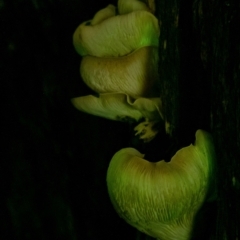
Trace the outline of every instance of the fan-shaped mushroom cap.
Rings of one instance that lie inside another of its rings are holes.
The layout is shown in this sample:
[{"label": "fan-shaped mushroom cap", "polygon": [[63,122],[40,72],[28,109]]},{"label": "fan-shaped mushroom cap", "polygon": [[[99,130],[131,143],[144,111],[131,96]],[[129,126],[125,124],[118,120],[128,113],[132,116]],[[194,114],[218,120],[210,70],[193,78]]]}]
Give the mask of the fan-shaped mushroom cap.
[{"label": "fan-shaped mushroom cap", "polygon": [[151,236],[163,240],[186,240],[190,238],[194,217],[197,212],[206,198],[210,185],[213,180],[214,152],[212,140],[210,135],[200,129],[196,133],[196,139],[195,144],[181,149],[173,156],[170,162],[160,161],[154,164],[142,158],[145,156],[135,149],[131,148],[126,148],[119,151],[114,155],[110,163],[107,174],[107,182],[109,194],[112,202],[118,214],[133,226]]},{"label": "fan-shaped mushroom cap", "polygon": [[126,56],[115,58],[100,58],[91,56],[87,56],[83,58],[80,66],[80,73],[84,82],[93,90],[98,93],[109,93],[122,92],[134,98],[143,97],[152,97],[159,94],[153,92],[157,90],[154,86],[158,77],[158,52],[156,47],[144,47]]},{"label": "fan-shaped mushroom cap", "polygon": [[[91,21],[87,21],[81,24],[76,30],[73,36],[73,43],[76,50],[81,56],[89,55],[99,57],[117,57],[126,55],[140,48],[148,46],[158,46],[158,39],[160,32],[157,18],[152,14],[146,11],[135,11],[128,14],[113,16],[113,17],[108,13],[112,11],[108,9],[104,12],[102,9],[101,16],[98,16],[96,21],[94,21],[94,25],[91,24]],[[99,21],[98,19],[102,20],[97,24],[95,23]],[[106,11],[106,16],[103,15]]]},{"label": "fan-shaped mushroom cap", "polygon": [[111,93],[107,94],[100,94],[98,98],[92,95],[74,98],[72,100],[73,105],[79,110],[96,116],[102,117],[113,120],[122,121],[127,121],[132,120],[137,121],[142,118],[146,118],[150,119],[160,120],[162,116],[161,109],[161,102],[160,98],[140,98],[135,100],[131,98],[127,95],[122,93]]}]

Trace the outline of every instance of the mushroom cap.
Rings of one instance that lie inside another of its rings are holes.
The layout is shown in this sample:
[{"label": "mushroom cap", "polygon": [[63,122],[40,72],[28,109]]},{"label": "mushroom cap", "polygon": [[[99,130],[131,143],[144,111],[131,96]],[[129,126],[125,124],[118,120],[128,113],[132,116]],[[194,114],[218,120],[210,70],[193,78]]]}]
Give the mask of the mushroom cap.
[{"label": "mushroom cap", "polygon": [[90,20],[79,25],[73,35],[73,43],[76,50],[81,56],[89,55],[99,57],[117,57],[126,55],[140,48],[148,46],[158,46],[158,40],[160,32],[157,18],[149,12],[145,11],[135,11],[128,14],[113,16],[108,12],[112,10],[107,9],[105,18],[103,15],[104,11],[99,15],[100,22],[96,24],[99,20],[95,21],[93,26]]},{"label": "mushroom cap", "polygon": [[120,15],[122,14],[126,14],[131,12],[139,10],[143,10],[151,12],[150,8],[147,5],[147,4],[142,1],[136,0],[118,0],[118,11]]},{"label": "mushroom cap", "polygon": [[109,93],[107,94],[100,94],[98,97],[91,95],[74,98],[71,100],[73,104],[78,110],[97,116],[102,117],[113,120],[122,121],[127,121],[131,120],[136,121],[140,120],[142,118],[148,118],[149,120],[156,119],[162,119],[161,106],[161,98],[144,98],[132,99],[127,95],[123,93]]},{"label": "mushroom cap", "polygon": [[113,157],[110,163],[107,174],[107,185],[110,198],[118,214],[130,224],[139,230],[153,237],[166,240],[171,239],[185,240],[190,238],[194,217],[206,198],[213,179],[214,161],[215,155],[211,136],[206,131],[197,130],[195,144],[181,149],[173,156],[170,162],[166,162],[162,160],[156,163],[150,162],[144,159],[144,155],[135,149],[131,148],[125,148],[117,152]]},{"label": "mushroom cap", "polygon": [[117,57],[100,58],[91,56],[87,56],[83,57],[80,67],[80,73],[84,82],[94,91],[98,93],[108,93],[123,92],[130,96],[134,98],[145,97],[152,97],[160,94],[153,91],[157,91],[156,84],[158,77],[158,52],[156,47],[143,47],[126,56],[121,57]]}]

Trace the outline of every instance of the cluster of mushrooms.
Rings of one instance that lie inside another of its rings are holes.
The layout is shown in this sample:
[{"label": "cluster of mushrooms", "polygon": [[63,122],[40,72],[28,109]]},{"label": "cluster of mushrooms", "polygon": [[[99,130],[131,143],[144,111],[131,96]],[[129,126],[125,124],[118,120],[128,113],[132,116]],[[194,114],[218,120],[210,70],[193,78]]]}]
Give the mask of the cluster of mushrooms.
[{"label": "cluster of mushrooms", "polygon": [[[72,98],[72,103],[78,110],[101,117],[118,121],[135,121],[144,120],[135,127],[136,134],[145,142],[150,142],[158,132],[153,125],[165,119],[161,111],[162,105],[156,85],[158,79],[158,45],[160,33],[158,21],[154,14],[155,9],[154,0],[119,0],[117,7],[110,5],[96,13],[93,19],[80,24],[73,36],[74,49],[83,57],[80,66],[80,73],[83,80],[99,96],[91,95]],[[134,148],[124,148],[117,152],[111,159],[107,173],[107,183],[109,195],[112,203],[120,217],[139,230],[159,240],[190,240],[196,214],[208,196],[214,177],[214,149],[211,135],[202,130],[197,130],[195,143],[181,149],[173,156],[170,162],[160,161],[155,163],[144,160],[144,155]]]}]

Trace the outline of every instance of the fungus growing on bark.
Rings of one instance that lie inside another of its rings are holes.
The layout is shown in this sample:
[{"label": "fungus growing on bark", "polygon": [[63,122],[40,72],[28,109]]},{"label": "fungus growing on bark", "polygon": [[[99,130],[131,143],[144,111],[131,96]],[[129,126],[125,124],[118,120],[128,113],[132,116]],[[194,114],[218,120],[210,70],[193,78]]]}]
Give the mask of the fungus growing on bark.
[{"label": "fungus growing on bark", "polygon": [[[89,20],[79,25],[73,36],[73,43],[76,50],[81,56],[89,55],[99,57],[117,57],[126,55],[140,48],[148,46],[158,46],[158,40],[160,32],[157,19],[154,15],[147,11],[134,11],[130,13],[121,15],[114,15],[114,5],[109,5],[106,9],[110,11],[105,11],[101,10],[101,16],[96,20]],[[112,10],[112,15],[108,13]],[[104,17],[102,14],[107,14]]]},{"label": "fungus growing on bark", "polygon": [[208,196],[214,181],[214,159],[215,157],[213,144],[211,136],[206,131],[197,130],[195,144],[181,149],[173,156],[170,162],[160,161],[155,163],[145,160],[143,154],[133,148],[125,148],[117,152],[113,157],[110,163],[107,174],[107,185],[110,198],[118,214],[127,222],[141,231],[151,236],[160,240],[186,240],[190,239],[195,216],[201,206]]},{"label": "fungus growing on bark", "polygon": [[[113,120],[122,121],[138,121],[143,118],[145,120],[133,129],[144,142],[150,142],[158,132],[153,126],[163,120],[162,109],[162,103],[158,92],[156,81],[160,80],[158,74],[158,40],[160,33],[158,21],[153,14],[155,8],[154,0],[139,1],[135,0],[118,0],[118,12],[113,5],[109,5],[95,14],[94,18],[81,24],[76,30],[73,36],[73,40],[76,51],[83,57],[80,66],[80,73],[85,84],[99,95],[98,96],[90,95],[73,98],[72,103],[79,110],[91,114]],[[144,159],[144,155],[132,148],[126,148],[119,151],[114,155],[110,163],[107,174],[107,182],[110,198],[118,214],[130,224],[145,233],[160,240],[190,240],[194,218],[200,207],[206,199],[213,180],[214,154],[213,144],[210,135],[202,130],[197,130],[195,144],[181,149],[173,156],[170,162],[160,161],[156,163],[152,163]],[[169,123],[165,122],[165,128],[169,130]]]},{"label": "fungus growing on bark", "polygon": [[156,81],[158,80],[158,40],[160,33],[157,19],[152,13],[154,10],[154,1],[150,0],[145,2],[136,0],[119,0],[118,5],[118,12],[115,6],[109,5],[95,14],[94,18],[79,25],[73,36],[73,41],[76,51],[83,57],[80,66],[80,73],[82,78],[86,85],[98,94],[99,98],[92,96],[83,96],[72,99],[72,102],[77,109],[84,112],[114,120],[138,120],[145,117],[144,122],[150,122],[147,126],[140,124],[135,129],[137,135],[144,132],[148,134],[141,134],[141,138],[146,142],[153,138],[159,131],[153,131],[152,126],[163,117],[161,112],[162,108]]},{"label": "fungus growing on bark", "polygon": [[153,47],[145,47],[137,50],[125,56],[121,57],[112,57],[100,58],[92,56],[85,56],[82,60],[80,67],[80,73],[86,85],[94,91],[98,93],[124,93],[135,99],[142,97],[150,97],[157,96],[157,91],[156,80],[158,77],[158,55],[157,48]]}]

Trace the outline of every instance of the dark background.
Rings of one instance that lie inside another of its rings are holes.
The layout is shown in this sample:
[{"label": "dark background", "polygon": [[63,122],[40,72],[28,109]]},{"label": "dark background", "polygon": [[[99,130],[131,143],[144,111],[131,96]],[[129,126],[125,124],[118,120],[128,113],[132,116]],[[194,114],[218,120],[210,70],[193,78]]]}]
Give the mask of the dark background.
[{"label": "dark background", "polygon": [[[1,88],[3,100],[2,113],[2,132],[0,172],[1,180],[1,239],[87,239],[150,239],[125,223],[115,212],[108,197],[106,185],[106,173],[109,162],[114,153],[124,147],[137,145],[149,154],[150,158],[162,157],[166,153],[157,151],[163,143],[173,147],[167,155],[170,158],[179,147],[189,145],[194,139],[194,133],[199,127],[211,132],[214,139],[217,156],[218,197],[215,202],[206,204],[201,211],[193,239],[239,239],[239,198],[240,180],[239,176],[240,144],[239,132],[240,128],[240,33],[239,29],[240,17],[240,1],[195,0],[197,1],[163,0],[157,2],[157,16],[161,25],[159,74],[160,95],[163,99],[165,116],[172,126],[172,135],[170,139],[158,139],[147,146],[134,142],[128,124],[115,122],[84,114],[74,109],[70,102],[70,98],[87,94],[91,92],[82,82],[79,75],[80,56],[75,53],[72,43],[72,35],[76,27],[82,22],[93,17],[94,13],[111,2],[103,0],[99,1],[35,0],[0,0],[0,40],[1,46],[0,64]],[[162,47],[167,40],[167,49]]]}]

